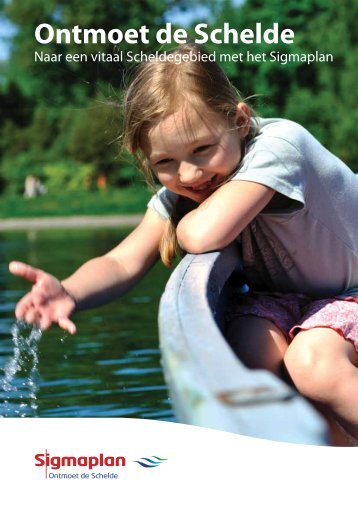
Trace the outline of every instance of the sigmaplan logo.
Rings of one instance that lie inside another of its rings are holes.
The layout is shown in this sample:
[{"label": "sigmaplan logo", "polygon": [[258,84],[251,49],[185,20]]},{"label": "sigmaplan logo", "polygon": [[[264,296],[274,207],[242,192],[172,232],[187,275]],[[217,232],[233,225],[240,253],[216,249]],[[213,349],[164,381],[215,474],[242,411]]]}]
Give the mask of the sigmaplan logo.
[{"label": "sigmaplan logo", "polygon": [[139,464],[141,466],[145,468],[151,468],[156,467],[161,464],[165,461],[169,460],[155,456],[150,457],[152,458],[142,458],[139,460],[133,461]]},{"label": "sigmaplan logo", "polygon": [[[44,453],[39,453],[35,455],[35,467],[44,467],[45,477],[51,479],[117,479],[119,475],[115,472],[108,472],[104,473],[100,472],[96,469],[96,473],[91,470],[98,467],[105,468],[113,468],[109,471],[118,471],[118,468],[126,467],[126,459],[122,456],[107,456],[102,453],[97,455],[83,456],[85,455],[77,456],[65,456],[51,455],[46,449]],[[66,473],[60,472],[63,468],[67,468]],[[67,471],[70,467],[70,472]]]}]

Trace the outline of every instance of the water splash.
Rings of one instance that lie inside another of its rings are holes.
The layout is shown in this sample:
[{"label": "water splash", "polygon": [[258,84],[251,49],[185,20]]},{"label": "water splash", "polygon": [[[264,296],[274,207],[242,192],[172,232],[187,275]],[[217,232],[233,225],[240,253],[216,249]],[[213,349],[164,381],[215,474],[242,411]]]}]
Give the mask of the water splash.
[{"label": "water splash", "polygon": [[13,355],[8,361],[3,369],[4,375],[0,382],[0,398],[2,401],[2,406],[0,406],[0,417],[36,417],[38,408],[37,394],[39,378],[38,367],[39,360],[38,353],[38,343],[42,335],[41,330],[18,320],[13,326],[11,330],[13,343]]}]

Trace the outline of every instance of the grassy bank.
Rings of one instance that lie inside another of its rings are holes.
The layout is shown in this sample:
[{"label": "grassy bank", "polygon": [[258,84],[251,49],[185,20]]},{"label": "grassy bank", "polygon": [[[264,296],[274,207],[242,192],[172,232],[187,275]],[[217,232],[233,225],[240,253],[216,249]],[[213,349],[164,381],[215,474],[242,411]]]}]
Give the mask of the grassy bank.
[{"label": "grassy bank", "polygon": [[151,195],[148,189],[142,185],[137,185],[119,189],[109,189],[104,191],[82,192],[59,192],[56,194],[48,194],[29,199],[24,198],[20,195],[6,194],[0,194],[0,218],[41,217],[88,215],[125,214],[141,213],[145,211],[147,203]]}]

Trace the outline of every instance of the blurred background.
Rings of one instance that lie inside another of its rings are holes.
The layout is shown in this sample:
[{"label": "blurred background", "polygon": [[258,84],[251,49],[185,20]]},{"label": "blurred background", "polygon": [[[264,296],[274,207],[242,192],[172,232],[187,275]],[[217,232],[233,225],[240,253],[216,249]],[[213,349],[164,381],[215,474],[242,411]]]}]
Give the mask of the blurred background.
[{"label": "blurred background", "polygon": [[[121,125],[120,103],[123,89],[132,70],[123,63],[68,63],[63,59],[56,63],[34,62],[34,51],[61,53],[91,53],[99,51],[112,54],[122,50],[133,50],[133,46],[57,44],[40,45],[35,41],[34,30],[41,23],[49,23],[55,28],[79,26],[105,29],[139,27],[145,23],[153,32],[168,20],[192,33],[191,27],[200,22],[208,22],[211,28],[220,27],[226,22],[239,29],[254,28],[256,22],[261,22],[264,30],[277,21],[281,28],[292,28],[295,33],[295,43],[291,45],[207,45],[208,49],[229,53],[244,51],[259,52],[331,53],[334,57],[334,63],[291,63],[284,65],[277,62],[255,63],[227,63],[225,69],[244,97],[258,95],[250,103],[261,116],[284,117],[298,121],[306,127],[327,147],[354,169],[357,161],[357,94],[356,71],[358,64],[356,19],[358,15],[358,3],[345,0],[245,0],[178,0],[124,0],[117,2],[110,0],[0,0],[0,110],[0,189],[1,195],[0,216],[84,213],[132,212],[142,210],[148,194],[129,157],[119,153],[118,137]],[[30,175],[42,181],[37,193],[44,193],[43,198],[24,204],[22,200],[25,178]],[[159,49],[153,42],[134,49],[149,52]],[[72,197],[81,193],[81,206]]]}]

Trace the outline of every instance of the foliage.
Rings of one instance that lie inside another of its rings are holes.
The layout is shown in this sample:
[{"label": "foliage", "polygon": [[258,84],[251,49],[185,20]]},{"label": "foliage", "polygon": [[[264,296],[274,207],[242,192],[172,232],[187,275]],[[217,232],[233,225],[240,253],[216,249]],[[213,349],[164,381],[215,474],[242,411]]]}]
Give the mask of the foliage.
[{"label": "foliage", "polygon": [[[165,12],[174,5],[184,9],[193,2],[168,0],[163,1],[147,0],[114,2],[109,0],[10,0],[2,5],[3,13],[17,28],[12,41],[10,60],[6,66],[6,80],[0,83],[0,157],[1,175],[0,190],[4,188],[11,192],[22,193],[26,175],[37,175],[45,185],[51,188],[58,184],[62,188],[76,188],[82,184],[90,190],[98,178],[117,186],[126,185],[134,179],[136,172],[132,160],[120,158],[119,136],[121,123],[120,103],[124,77],[127,72],[122,63],[95,63],[89,58],[86,63],[66,62],[65,54],[102,52],[115,54],[119,49],[108,44],[104,45],[49,44],[44,47],[35,40],[34,33],[35,27],[42,23],[49,23],[55,28],[71,27],[77,25],[82,27],[101,28],[107,31],[116,28],[123,30],[143,25],[152,26],[164,23]],[[34,62],[34,52],[63,53],[63,58],[57,63]],[[155,48],[151,45],[144,47],[137,45],[136,50],[143,49],[147,51]],[[134,49],[127,44],[120,44],[123,50]]]},{"label": "foliage", "polygon": [[22,198],[24,196],[6,192],[0,199],[0,219],[13,217],[69,216],[74,215],[92,215],[144,213],[150,194],[149,190],[143,185],[139,185],[116,189],[110,188],[106,191],[95,191],[73,190],[62,191],[59,187],[49,190],[47,194],[34,198],[28,199]]},{"label": "foliage", "polygon": [[36,163],[36,161],[32,155],[26,152],[19,154],[15,157],[9,157],[5,158],[2,164],[2,177],[4,178],[6,186],[5,187],[8,192],[15,194],[22,194],[24,190],[24,184],[26,177],[30,174],[42,180],[43,176],[43,169],[41,165]]},{"label": "foliage", "polygon": [[356,70],[358,63],[357,36],[355,21],[358,15],[358,2],[326,0],[248,0],[241,6],[235,8],[230,0],[211,0],[211,8],[214,13],[214,26],[222,27],[223,23],[229,21],[232,27],[254,29],[256,22],[261,22],[263,29],[272,27],[273,22],[279,23],[280,29],[289,28],[295,32],[295,43],[289,46],[281,44],[273,45],[264,44],[245,46],[230,45],[220,46],[208,45],[210,49],[232,54],[249,49],[251,53],[264,53],[268,54],[272,51],[303,54],[314,53],[329,53],[334,55],[334,63],[316,63],[308,65],[301,62],[292,62],[285,65],[269,61],[257,63],[240,62],[224,64],[225,69],[243,96],[257,95],[254,105],[262,116],[286,117],[299,122],[308,128],[325,145],[353,168],[357,165],[358,157],[356,125],[357,119],[357,101]]},{"label": "foliage", "polygon": [[61,191],[74,190],[79,190],[83,189],[87,190],[93,188],[94,184],[94,179],[96,170],[94,166],[90,164],[77,164],[66,161],[43,166],[43,180],[49,192],[54,193],[60,189]]},{"label": "foliage", "polygon": [[[232,0],[164,0],[123,0],[117,3],[110,0],[10,0],[0,3],[0,13],[17,26],[13,37],[9,61],[1,65],[3,76],[0,82],[0,191],[22,194],[25,176],[31,174],[39,177],[49,190],[82,188],[92,191],[100,180],[110,186],[127,186],[135,177],[136,171],[130,155],[120,155],[119,137],[122,121],[120,104],[126,79],[132,71],[122,63],[67,62],[65,58],[56,63],[34,63],[34,51],[42,51],[69,54],[80,52],[94,53],[98,50],[112,54],[134,48],[125,43],[118,47],[69,44],[42,46],[35,41],[34,28],[41,23],[49,23],[56,28],[78,26],[100,28],[105,30],[135,28],[146,25],[154,32],[156,27],[163,26],[168,8],[187,9],[202,4],[210,9],[210,30],[222,27],[225,21],[237,29],[254,28],[257,22],[262,23],[263,29],[271,27],[273,22],[278,22],[281,29],[290,28],[296,33],[294,45],[240,44],[207,45],[208,49],[232,54],[240,52],[267,53],[273,50],[283,53],[332,53],[335,62],[307,64],[296,62],[285,65],[275,62],[230,62],[222,65],[243,96],[257,96],[251,102],[260,115],[288,117],[303,124],[325,145],[353,168],[358,162],[356,69],[358,65],[356,19],[358,15],[358,3],[345,0],[248,0],[241,4]],[[158,49],[152,42],[148,47],[135,46],[135,51],[150,51]],[[209,20],[197,19],[194,24]]]},{"label": "foliage", "polygon": [[72,124],[68,133],[68,144],[67,148],[69,156],[76,161],[85,162],[91,162],[103,172],[108,173],[114,166],[119,150],[117,140],[119,133],[119,120],[117,107],[103,103],[94,103],[89,107],[73,111],[71,115],[72,117]]}]

